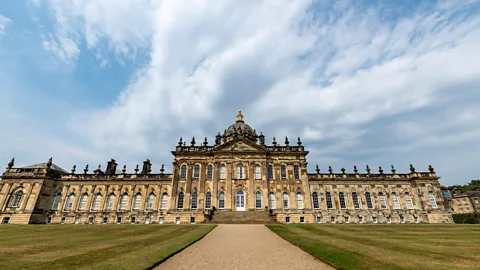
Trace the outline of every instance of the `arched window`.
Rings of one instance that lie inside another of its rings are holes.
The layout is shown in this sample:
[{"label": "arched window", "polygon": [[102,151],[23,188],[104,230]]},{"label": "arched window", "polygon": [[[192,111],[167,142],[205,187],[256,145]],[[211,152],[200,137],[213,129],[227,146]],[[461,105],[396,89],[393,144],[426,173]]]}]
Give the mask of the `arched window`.
[{"label": "arched window", "polygon": [[343,192],[340,192],[339,194],[339,198],[340,206],[343,210],[344,209],[346,208],[346,204],[345,197]]},{"label": "arched window", "polygon": [[395,192],[392,192],[392,198],[394,206],[394,209],[401,209],[400,203],[397,195]]},{"label": "arched window", "polygon": [[258,165],[255,165],[255,178],[256,180],[260,180],[261,178],[261,169],[260,165],[256,164]]},{"label": "arched window", "polygon": [[289,207],[289,199],[288,194],[289,193],[285,192],[282,194],[283,202],[284,209],[288,209]]},{"label": "arched window", "polygon": [[79,206],[78,209],[80,210],[84,210],[85,208],[88,197],[88,194],[86,193],[84,194],[83,194],[80,200]]},{"label": "arched window", "polygon": [[317,192],[313,192],[312,195],[313,205],[314,209],[317,209],[321,208],[319,206],[318,194]]},{"label": "arched window", "polygon": [[213,178],[213,167],[212,165],[208,165],[207,170],[207,178],[208,180],[212,180]]},{"label": "arched window", "polygon": [[183,209],[184,199],[184,194],[185,193],[181,192],[178,194],[177,207],[179,209]]},{"label": "arched window", "polygon": [[18,191],[11,195],[9,203],[9,207],[19,207],[23,196],[23,191],[19,190]]},{"label": "arched window", "polygon": [[378,194],[380,202],[381,209],[387,209],[387,207],[385,197],[383,193],[381,192],[378,193]]},{"label": "arched window", "polygon": [[222,209],[225,207],[225,195],[223,191],[222,190],[219,194],[218,201],[218,206],[221,210]]},{"label": "arched window", "polygon": [[194,180],[198,180],[199,179],[200,167],[199,165],[195,165],[194,168],[193,174],[193,178]]},{"label": "arched window", "polygon": [[286,166],[282,165],[281,168],[281,178],[282,180],[286,180],[287,178]]},{"label": "arched window", "polygon": [[242,163],[239,163],[236,168],[236,178],[239,179],[243,179],[244,177],[244,167]]},{"label": "arched window", "polygon": [[409,193],[407,192],[406,191],[405,196],[407,209],[414,209],[413,202],[411,197]]},{"label": "arched window", "polygon": [[152,193],[150,193],[148,197],[147,204],[147,205],[146,209],[148,210],[152,210],[153,208],[155,197],[156,196]]},{"label": "arched window", "polygon": [[107,210],[111,210],[113,209],[113,205],[115,200],[115,195],[112,193],[111,193],[108,198],[107,201],[106,208]]},{"label": "arched window", "polygon": [[160,209],[166,209],[167,207],[168,198],[168,194],[167,193],[163,193],[162,196]]},{"label": "arched window", "polygon": [[328,209],[332,209],[333,207],[332,200],[330,192],[326,192],[326,199],[327,207]]},{"label": "arched window", "polygon": [[366,192],[365,195],[367,206],[369,209],[373,209],[374,208],[374,204],[372,202],[371,196],[369,192]]},{"label": "arched window", "polygon": [[273,192],[270,192],[268,196],[269,206],[270,209],[276,209],[276,201],[275,196]]},{"label": "arched window", "polygon": [[300,178],[299,168],[296,164],[294,167],[294,178],[297,180],[301,179]]},{"label": "arched window", "polygon": [[61,193],[58,193],[55,197],[53,202],[52,209],[53,210],[57,210],[60,202],[61,200],[61,195],[62,197]]},{"label": "arched window", "polygon": [[255,207],[258,209],[261,209],[262,207],[262,201],[261,192],[259,191],[257,191],[255,195],[256,195]]},{"label": "arched window", "polygon": [[186,180],[186,165],[182,165],[181,167],[180,174],[180,180]]},{"label": "arched window", "polygon": [[138,209],[140,208],[141,198],[141,194],[140,192],[136,194],[134,200],[134,204],[133,209],[137,210]]},{"label": "arched window", "polygon": [[225,165],[221,164],[223,165],[220,165],[219,170],[219,179],[226,179],[226,169]]},{"label": "arched window", "polygon": [[356,192],[352,192],[352,198],[354,206],[355,210],[356,209],[360,208],[360,204],[359,199]]},{"label": "arched window", "polygon": [[272,165],[268,165],[267,170],[267,174],[268,180],[272,180],[274,179],[273,172],[273,167]]},{"label": "arched window", "polygon": [[125,192],[122,196],[121,199],[120,205],[120,209],[125,210],[127,205],[128,199],[128,193]]},{"label": "arched window", "polygon": [[302,193],[301,192],[297,192],[296,195],[297,205],[297,209],[302,209],[304,208],[303,197]]},{"label": "arched window", "polygon": [[71,194],[67,197],[67,200],[64,206],[64,210],[70,210],[72,208],[74,200],[75,200],[75,196],[73,193]]},{"label": "arched window", "polygon": [[198,205],[197,206],[198,202],[198,194],[196,191],[192,193],[191,200],[191,208],[193,209],[197,209]]},{"label": "arched window", "polygon": [[210,209],[211,207],[211,193],[209,192],[207,192],[205,198],[205,207],[206,209]]},{"label": "arched window", "polygon": [[429,191],[431,192],[428,192],[428,196],[429,196],[432,208],[438,208],[438,206],[434,195],[433,192]]},{"label": "arched window", "polygon": [[92,210],[98,210],[100,205],[101,195],[99,192],[96,196],[95,194],[94,201],[92,206]]}]

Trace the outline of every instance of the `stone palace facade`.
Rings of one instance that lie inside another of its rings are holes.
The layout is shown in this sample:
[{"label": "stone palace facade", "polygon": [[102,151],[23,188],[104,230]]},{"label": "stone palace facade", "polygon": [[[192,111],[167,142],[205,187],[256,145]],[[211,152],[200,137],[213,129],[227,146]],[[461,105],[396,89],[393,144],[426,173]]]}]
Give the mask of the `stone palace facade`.
[{"label": "stone palace facade", "polygon": [[307,172],[306,151],[300,139],[292,146],[286,137],[282,146],[273,139],[272,145],[266,145],[264,134],[258,133],[243,121],[243,116],[239,110],[236,121],[221,134],[216,135],[214,145],[208,145],[207,139],[198,145],[193,138],[189,146],[181,139],[173,152],[173,173],[164,173],[164,165],[157,174],[151,171],[152,163],[147,158],[140,171],[138,164],[133,173],[127,173],[124,165],[119,173],[115,159],[108,161],[105,171],[99,166],[90,174],[88,164],[83,171],[77,172],[75,164],[70,173],[52,163],[51,157],[46,163],[16,168],[12,159],[2,176],[0,183],[0,219],[3,224],[54,223],[78,224],[93,223],[202,223],[213,213],[225,211],[265,211],[281,223],[415,223],[426,222],[431,223],[452,222],[451,216],[445,208],[438,178],[431,165],[427,172],[417,172],[411,164],[409,173],[397,173],[392,165],[391,173],[385,173],[381,168],[374,174],[367,165],[366,173],[359,173],[355,166],[353,173],[347,173],[343,167],[340,173],[334,173],[331,166],[325,174],[316,167],[316,172]]}]

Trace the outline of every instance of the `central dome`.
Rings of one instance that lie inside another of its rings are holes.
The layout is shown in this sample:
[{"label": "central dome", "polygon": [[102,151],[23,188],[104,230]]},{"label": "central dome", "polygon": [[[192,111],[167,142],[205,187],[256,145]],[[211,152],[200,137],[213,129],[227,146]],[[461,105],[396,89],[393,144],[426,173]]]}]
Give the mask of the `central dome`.
[{"label": "central dome", "polygon": [[228,127],[228,129],[226,129],[224,133],[224,137],[228,138],[228,140],[232,139],[238,136],[239,137],[244,137],[250,140],[255,141],[256,141],[258,136],[257,135],[255,130],[249,125],[244,122],[243,117],[243,116],[240,109],[236,118],[236,122]]}]

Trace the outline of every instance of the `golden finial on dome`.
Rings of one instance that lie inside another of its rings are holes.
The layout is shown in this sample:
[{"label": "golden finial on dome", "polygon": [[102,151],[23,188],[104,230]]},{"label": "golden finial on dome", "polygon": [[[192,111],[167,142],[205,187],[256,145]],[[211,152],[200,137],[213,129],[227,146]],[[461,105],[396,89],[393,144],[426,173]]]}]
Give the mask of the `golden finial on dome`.
[{"label": "golden finial on dome", "polygon": [[241,110],[238,110],[238,115],[236,116],[236,120],[237,122],[242,121],[243,123],[243,116]]}]

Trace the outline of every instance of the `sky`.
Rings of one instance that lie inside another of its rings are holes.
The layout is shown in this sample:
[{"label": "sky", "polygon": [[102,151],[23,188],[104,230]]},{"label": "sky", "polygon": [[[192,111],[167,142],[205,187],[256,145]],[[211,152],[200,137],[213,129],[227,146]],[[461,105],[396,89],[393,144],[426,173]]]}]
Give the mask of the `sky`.
[{"label": "sky", "polygon": [[367,163],[375,173],[380,165],[387,173],[393,163],[398,172],[409,172],[409,163],[419,171],[427,171],[429,163],[434,167],[443,185],[463,184],[480,176],[480,1],[359,1],[254,0],[236,1],[73,0],[0,1],[0,172],[14,156],[16,167],[45,162],[53,156],[53,162],[68,171],[75,163],[79,172],[88,164],[93,169],[113,158],[130,172],[147,158],[152,161],[154,173],[164,164],[167,172],[171,172],[174,149],[180,137],[189,142],[194,135],[198,144],[206,137],[212,145],[215,135],[233,123],[238,110],[242,110],[246,123],[265,135],[267,144],[271,144],[274,136],[282,145],[286,135],[293,144],[299,136],[308,151],[308,172],[313,173],[317,164],[324,173],[330,165],[338,173],[343,166],[350,173],[355,165],[364,173]]}]

